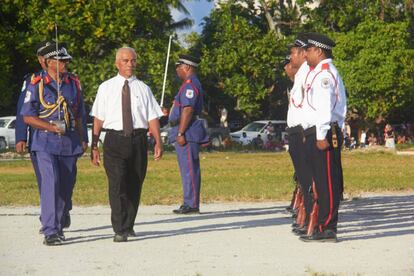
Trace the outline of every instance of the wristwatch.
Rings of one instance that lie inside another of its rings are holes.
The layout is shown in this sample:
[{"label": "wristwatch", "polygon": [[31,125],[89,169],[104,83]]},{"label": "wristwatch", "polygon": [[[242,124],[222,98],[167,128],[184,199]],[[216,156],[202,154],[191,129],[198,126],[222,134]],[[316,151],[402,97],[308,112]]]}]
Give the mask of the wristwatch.
[{"label": "wristwatch", "polygon": [[177,136],[179,137],[184,136],[184,133],[182,132],[178,132]]}]

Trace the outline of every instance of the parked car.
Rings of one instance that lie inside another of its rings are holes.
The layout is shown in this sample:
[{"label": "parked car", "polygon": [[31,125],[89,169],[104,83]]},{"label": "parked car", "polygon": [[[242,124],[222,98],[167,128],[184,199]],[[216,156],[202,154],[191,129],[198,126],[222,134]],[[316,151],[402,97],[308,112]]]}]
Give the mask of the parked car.
[{"label": "parked car", "polygon": [[246,134],[246,138],[251,141],[259,135],[265,144],[268,139],[266,129],[270,122],[272,123],[274,130],[274,134],[279,141],[284,141],[287,134],[285,130],[287,126],[286,121],[282,120],[258,120],[260,121],[255,121],[248,124],[240,130],[230,134],[232,141],[240,143],[240,139],[245,132]]},{"label": "parked car", "polygon": [[[207,120],[203,119],[198,119],[203,121],[203,123],[208,135],[209,135],[210,141],[212,147],[218,147],[222,146],[225,138],[230,136],[230,132],[227,128],[217,127],[212,127],[212,126],[208,124]],[[164,144],[168,144],[168,132],[171,127],[167,125],[160,129],[161,133],[161,138]]]},{"label": "parked car", "polygon": [[4,117],[0,117],[0,150],[2,150],[15,147],[15,129],[16,117],[14,116],[8,116]]},{"label": "parked car", "polygon": [[[93,124],[87,124],[88,140],[89,140],[88,145],[91,146],[92,140],[92,130]],[[105,137],[106,133],[105,129],[102,129],[100,135],[98,142],[98,146],[101,146],[103,144]]]}]

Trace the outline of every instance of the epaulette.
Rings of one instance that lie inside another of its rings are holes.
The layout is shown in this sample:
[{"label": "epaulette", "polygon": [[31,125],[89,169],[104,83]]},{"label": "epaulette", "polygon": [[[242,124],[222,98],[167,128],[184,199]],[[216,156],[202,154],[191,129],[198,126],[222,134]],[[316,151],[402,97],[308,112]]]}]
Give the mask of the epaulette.
[{"label": "epaulette", "polygon": [[51,79],[47,74],[44,79],[45,83],[45,84],[49,84],[52,80]]},{"label": "epaulette", "polygon": [[42,78],[42,76],[40,75],[36,76],[34,73],[31,78],[31,82],[29,82],[33,85],[38,83]]},{"label": "epaulette", "polygon": [[329,68],[329,64],[328,63],[324,63],[323,65],[322,63],[322,70],[328,70]]}]

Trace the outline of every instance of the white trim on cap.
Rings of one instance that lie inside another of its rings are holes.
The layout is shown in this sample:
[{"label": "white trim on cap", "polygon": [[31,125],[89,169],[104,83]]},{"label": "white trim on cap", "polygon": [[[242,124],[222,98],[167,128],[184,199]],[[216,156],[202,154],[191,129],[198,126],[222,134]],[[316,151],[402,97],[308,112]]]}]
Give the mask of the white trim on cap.
[{"label": "white trim on cap", "polygon": [[317,47],[328,50],[331,50],[333,47],[327,45],[317,41],[310,39],[308,39],[308,43],[316,46]]},{"label": "white trim on cap", "polygon": [[300,44],[297,46],[302,47],[303,47],[307,45],[308,44],[303,41],[299,39],[296,39],[295,44],[299,43],[297,44]]},{"label": "white trim on cap", "polygon": [[[59,60],[62,59],[71,59],[72,57],[68,54],[66,49],[63,47],[57,51],[56,50],[48,53],[43,56],[45,59],[54,57]],[[59,56],[62,54],[64,56]]]},{"label": "white trim on cap", "polygon": [[39,55],[40,52],[44,49],[50,45],[52,44],[49,42],[47,42],[44,46],[40,47],[37,51],[37,55]]},{"label": "white trim on cap", "polygon": [[187,59],[180,58],[178,61],[185,64],[196,67],[198,67],[198,64]]}]

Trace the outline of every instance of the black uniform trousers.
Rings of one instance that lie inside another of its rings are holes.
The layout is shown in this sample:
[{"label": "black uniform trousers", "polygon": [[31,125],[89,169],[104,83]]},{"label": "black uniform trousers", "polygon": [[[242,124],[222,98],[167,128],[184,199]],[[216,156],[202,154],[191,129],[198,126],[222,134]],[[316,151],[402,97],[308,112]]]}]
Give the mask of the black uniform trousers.
[{"label": "black uniform trousers", "polygon": [[140,200],[142,185],[146,175],[148,158],[147,153],[148,146],[147,141],[146,129],[133,130],[133,135],[128,137],[123,136],[122,132],[108,130],[105,137],[104,146],[104,166],[108,178],[109,188],[109,198],[111,210],[111,220],[113,229],[115,233],[122,235],[133,229],[134,224],[137,213]]},{"label": "black uniform trousers", "polygon": [[[327,229],[336,230],[338,219],[338,214],[342,181],[341,150],[341,146],[343,142],[343,135],[337,124],[329,130],[326,137],[330,145],[330,147],[326,150],[319,150],[316,146],[316,131],[314,127],[305,131],[305,138],[306,158],[308,163],[312,170],[312,178],[315,183],[318,196],[319,211],[318,216],[318,227],[320,231]],[[337,147],[333,147],[332,132],[332,128],[335,127],[337,138]]]},{"label": "black uniform trousers", "polygon": [[302,193],[304,197],[304,203],[307,216],[311,213],[312,207],[312,200],[311,196],[310,191],[312,184],[312,172],[311,168],[306,161],[304,135],[302,126],[294,126],[296,127],[287,128],[286,130],[288,134],[289,148],[289,153],[291,157],[295,172],[297,176],[301,189]]}]

